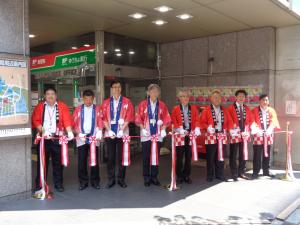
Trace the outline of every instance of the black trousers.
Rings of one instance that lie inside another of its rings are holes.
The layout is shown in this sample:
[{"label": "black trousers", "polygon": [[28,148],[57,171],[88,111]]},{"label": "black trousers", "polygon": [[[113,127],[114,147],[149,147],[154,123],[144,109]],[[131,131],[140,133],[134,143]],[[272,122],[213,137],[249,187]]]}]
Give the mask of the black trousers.
[{"label": "black trousers", "polygon": [[[224,161],[218,161],[218,145],[216,144],[207,144],[206,147],[206,152],[207,170],[207,178],[209,179],[213,179],[215,175],[216,178],[224,178]],[[223,149],[224,148],[227,146],[223,145]]]},{"label": "black trousers", "polygon": [[[232,177],[236,178],[239,176],[244,174],[245,172],[246,166],[246,162],[244,159],[243,146],[243,142],[239,142],[239,143],[230,144],[230,156],[229,160]],[[239,154],[239,155],[238,159],[239,163],[237,167],[237,154]]]},{"label": "black trousers", "polygon": [[268,145],[268,155],[269,157],[265,157],[264,154],[264,145],[253,145],[254,154],[253,157],[253,173],[254,175],[258,175],[262,167],[263,171],[264,176],[265,175],[270,173],[269,172],[270,164],[269,166],[270,161],[270,153],[271,145]]},{"label": "black trousers", "polygon": [[123,142],[122,138],[116,138],[112,139],[110,138],[106,138],[105,140],[107,144],[107,150],[108,156],[107,169],[108,177],[109,181],[115,180],[115,171],[116,165],[118,168],[118,174],[117,176],[118,180],[125,180],[126,168],[125,166],[122,166],[122,156],[123,146]]},{"label": "black trousers", "polygon": [[85,144],[78,147],[78,174],[79,182],[82,184],[88,184],[89,180],[91,184],[98,184],[100,183],[99,168],[99,149],[100,148],[96,147],[96,166],[91,166],[90,169],[90,177],[89,179],[88,173],[88,161],[90,150],[90,146],[89,144]]},{"label": "black trousers", "polygon": [[[142,148],[143,166],[143,173],[144,181],[148,182],[152,180],[150,179],[157,179],[159,168],[158,166],[151,166],[150,164],[151,146],[151,142],[150,140],[148,141],[142,142]],[[157,142],[158,146],[158,156],[159,158],[160,147],[161,149],[162,143],[161,142]]]},{"label": "black trousers", "polygon": [[[61,147],[58,142],[58,140],[45,140],[44,145],[45,143],[45,153],[46,173],[46,178],[47,180],[49,162],[50,156],[51,158],[52,164],[53,178],[53,182],[55,187],[64,185],[63,184],[63,167],[61,164]],[[40,156],[39,152],[40,146],[38,143],[37,150],[37,169],[36,184],[36,188],[41,188],[40,183]]]},{"label": "black trousers", "polygon": [[[189,139],[187,136],[185,139],[185,145],[183,146],[177,146],[176,149],[176,175],[178,179],[182,179],[187,178],[190,176],[191,172],[191,160],[192,156],[191,147],[189,144]],[[184,161],[183,159],[184,157]]]}]

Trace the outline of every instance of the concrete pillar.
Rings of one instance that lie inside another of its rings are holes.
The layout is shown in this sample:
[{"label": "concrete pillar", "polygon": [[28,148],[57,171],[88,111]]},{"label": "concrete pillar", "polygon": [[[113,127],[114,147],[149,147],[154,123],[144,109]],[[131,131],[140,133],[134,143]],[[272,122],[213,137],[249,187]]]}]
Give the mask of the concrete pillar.
[{"label": "concrete pillar", "polygon": [[[32,177],[31,168],[31,138],[17,138],[11,138],[4,140],[0,140],[0,202],[10,199],[17,199],[26,197],[30,197],[32,184],[31,175]],[[22,57],[27,57],[29,54],[28,7],[28,0],[0,0],[0,52],[1,56],[9,56],[18,55]],[[0,124],[0,129],[2,128]]]},{"label": "concrete pillar", "polygon": [[96,85],[95,83],[96,91],[96,100],[97,104],[101,104],[104,98],[104,53],[104,31],[95,31],[95,36],[96,56]]}]

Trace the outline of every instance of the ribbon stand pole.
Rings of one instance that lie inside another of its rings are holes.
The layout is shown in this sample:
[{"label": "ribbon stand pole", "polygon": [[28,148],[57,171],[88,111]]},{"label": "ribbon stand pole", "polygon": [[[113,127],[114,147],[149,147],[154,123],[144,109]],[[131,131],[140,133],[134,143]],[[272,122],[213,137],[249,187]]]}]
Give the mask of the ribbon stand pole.
[{"label": "ribbon stand pole", "polygon": [[295,179],[293,172],[292,166],[291,153],[291,139],[292,131],[289,131],[289,127],[290,123],[291,122],[287,121],[286,126],[286,165],[285,174],[281,179],[281,180],[288,181],[294,181]]},{"label": "ribbon stand pole", "polygon": [[164,187],[170,191],[175,191],[180,189],[181,188],[177,186],[176,181],[176,153],[175,138],[175,134],[174,129],[172,124],[172,140],[171,157],[171,183]]}]

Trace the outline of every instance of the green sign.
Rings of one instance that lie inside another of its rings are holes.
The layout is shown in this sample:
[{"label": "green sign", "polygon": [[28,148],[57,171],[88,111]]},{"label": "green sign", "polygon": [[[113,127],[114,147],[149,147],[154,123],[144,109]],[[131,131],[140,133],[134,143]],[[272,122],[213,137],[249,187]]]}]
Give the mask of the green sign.
[{"label": "green sign", "polygon": [[43,72],[53,70],[57,70],[66,68],[77,67],[86,62],[88,64],[95,64],[95,49],[89,49],[91,50],[86,50],[72,53],[55,55],[55,54],[48,55],[36,57],[31,59],[31,72]]}]

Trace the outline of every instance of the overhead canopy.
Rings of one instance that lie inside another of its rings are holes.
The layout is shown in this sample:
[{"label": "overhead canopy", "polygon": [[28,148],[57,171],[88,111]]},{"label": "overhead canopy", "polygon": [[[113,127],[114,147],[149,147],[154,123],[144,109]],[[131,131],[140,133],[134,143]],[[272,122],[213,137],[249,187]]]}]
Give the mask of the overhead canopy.
[{"label": "overhead canopy", "polygon": [[[66,37],[73,36],[93,31],[97,29],[128,36],[158,42],[166,42],[187,39],[204,36],[248,29],[267,26],[279,27],[300,24],[300,17],[294,12],[289,10],[288,5],[288,1],[284,0],[83,0],[30,0],[30,33],[36,34],[36,38],[31,39],[31,46],[35,46],[46,43],[55,41]],[[163,5],[170,6],[173,10],[163,13],[154,10],[154,8]],[[127,16],[137,12],[148,15],[140,20],[136,20]],[[184,13],[192,14],[193,18],[183,21],[175,16]],[[162,26],[157,26],[151,22],[157,19],[162,19],[169,22]]]}]

